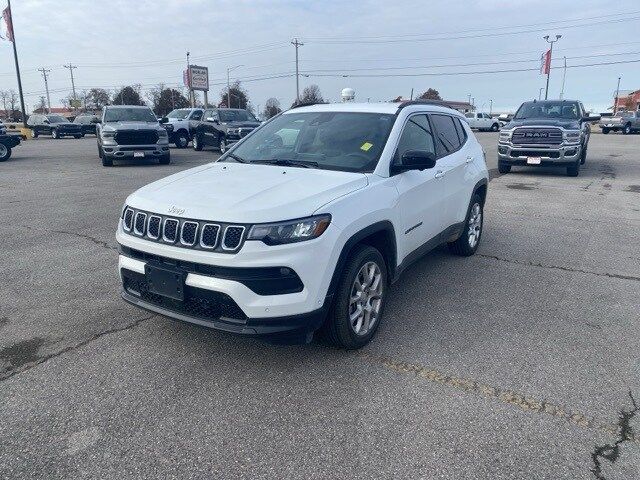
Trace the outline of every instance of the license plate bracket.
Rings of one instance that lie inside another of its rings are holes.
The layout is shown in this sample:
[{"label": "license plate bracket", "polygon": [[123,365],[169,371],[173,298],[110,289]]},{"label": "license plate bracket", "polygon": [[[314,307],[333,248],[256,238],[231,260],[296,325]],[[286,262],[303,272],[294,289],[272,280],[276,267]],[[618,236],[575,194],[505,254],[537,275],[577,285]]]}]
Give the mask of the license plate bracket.
[{"label": "license plate bracket", "polygon": [[541,164],[541,157],[527,157],[527,164],[533,165],[537,165]]},{"label": "license plate bracket", "polygon": [[133,154],[134,158],[140,158],[145,156],[144,151],[134,151]]},{"label": "license plate bracket", "polygon": [[145,264],[145,274],[148,291],[166,297],[180,301],[184,301],[184,291],[186,276],[186,272],[173,268],[162,267],[149,264]]}]

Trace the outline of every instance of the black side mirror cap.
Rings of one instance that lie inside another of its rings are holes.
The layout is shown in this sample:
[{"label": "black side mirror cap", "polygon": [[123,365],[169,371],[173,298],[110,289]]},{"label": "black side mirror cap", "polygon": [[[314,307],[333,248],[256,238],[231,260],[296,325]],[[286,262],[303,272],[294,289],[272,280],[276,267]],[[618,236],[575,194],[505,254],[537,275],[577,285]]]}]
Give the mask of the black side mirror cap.
[{"label": "black side mirror cap", "polygon": [[169,122],[167,121],[169,121],[167,117],[162,117],[159,121],[159,123],[164,124]]},{"label": "black side mirror cap", "polygon": [[411,170],[423,170],[433,168],[436,164],[436,155],[432,152],[417,150],[407,150],[402,156],[396,164],[395,162],[394,168],[395,172],[399,172]]}]

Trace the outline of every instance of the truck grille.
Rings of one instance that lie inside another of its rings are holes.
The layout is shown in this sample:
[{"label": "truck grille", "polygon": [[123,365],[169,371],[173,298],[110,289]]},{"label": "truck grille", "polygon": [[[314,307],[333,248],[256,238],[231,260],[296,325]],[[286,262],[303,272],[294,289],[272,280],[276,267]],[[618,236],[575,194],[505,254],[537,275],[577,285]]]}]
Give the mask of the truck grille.
[{"label": "truck grille", "polygon": [[122,218],[123,230],[127,233],[148,240],[184,248],[189,248],[226,253],[235,253],[241,248],[245,240],[248,225],[229,224],[189,219],[182,219],[159,215],[127,207]]},{"label": "truck grille", "polygon": [[158,139],[158,134],[156,130],[118,130],[115,135],[114,138],[118,145],[148,145],[157,143]]},{"label": "truck grille", "polygon": [[512,144],[549,144],[554,145],[561,144],[563,139],[562,134],[562,130],[557,128],[516,128],[512,136]]}]

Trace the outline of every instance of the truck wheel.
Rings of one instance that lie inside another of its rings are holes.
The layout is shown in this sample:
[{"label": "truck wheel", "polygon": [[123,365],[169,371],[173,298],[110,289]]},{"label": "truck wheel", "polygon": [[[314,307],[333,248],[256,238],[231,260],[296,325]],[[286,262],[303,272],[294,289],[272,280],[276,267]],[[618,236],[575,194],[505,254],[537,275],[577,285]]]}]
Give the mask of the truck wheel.
[{"label": "truck wheel", "polygon": [[602,133],[604,134],[608,134],[610,132],[609,128],[602,128]]},{"label": "truck wheel", "polygon": [[586,144],[583,148],[580,158],[580,163],[581,165],[585,164],[587,156],[587,148]]},{"label": "truck wheel", "polygon": [[83,137],[83,135],[79,134],[75,135],[74,136],[75,139],[79,139]]},{"label": "truck wheel", "polygon": [[579,174],[580,166],[581,162],[579,161],[573,165],[567,166],[566,171],[567,176],[573,177],[577,177]]},{"label": "truck wheel", "polygon": [[499,161],[498,164],[498,170],[500,174],[506,174],[510,173],[511,169],[511,165],[509,165],[505,163]]},{"label": "truck wheel", "polygon": [[175,145],[178,148],[186,148],[188,145],[189,141],[189,137],[187,133],[183,131],[181,131],[176,134],[176,138]]},{"label": "truck wheel", "polygon": [[159,164],[162,165],[168,165],[170,162],[170,155],[171,154],[167,153],[161,157],[159,161]]},{"label": "truck wheel", "polygon": [[227,145],[226,141],[224,137],[221,137],[219,143],[219,150],[221,154],[223,154],[225,153],[227,149]]},{"label": "truck wheel", "polygon": [[624,135],[628,135],[632,133],[631,124],[628,123],[623,127],[622,132]]},{"label": "truck wheel", "polygon": [[354,249],[341,273],[336,292],[336,296],[328,316],[323,327],[323,331],[327,339],[335,346],[346,349],[356,349],[368,344],[375,334],[381,322],[386,299],[387,285],[387,271],[384,258],[376,248],[362,244]]},{"label": "truck wheel", "polygon": [[493,132],[497,132],[499,129],[499,124],[497,123],[495,123],[492,125],[490,130]]},{"label": "truck wheel", "polygon": [[0,162],[3,162],[9,159],[11,156],[12,151],[10,147],[4,145],[4,144],[0,143]]},{"label": "truck wheel", "polygon": [[35,130],[32,130],[32,138],[38,138],[38,134],[37,130],[33,129]]},{"label": "truck wheel", "polygon": [[482,233],[483,223],[483,205],[482,200],[479,195],[474,194],[471,199],[465,221],[464,229],[461,235],[456,241],[447,243],[451,253],[462,256],[470,256],[475,253],[479,245]]},{"label": "truck wheel", "polygon": [[56,129],[52,129],[51,135],[53,139],[59,139],[60,137]]},{"label": "truck wheel", "polygon": [[113,166],[113,159],[107,156],[103,153],[102,157],[102,165],[105,167],[109,167]]},{"label": "truck wheel", "polygon": [[197,151],[202,151],[203,145],[202,146],[202,141],[199,135],[197,134],[195,134],[192,141],[193,149]]}]

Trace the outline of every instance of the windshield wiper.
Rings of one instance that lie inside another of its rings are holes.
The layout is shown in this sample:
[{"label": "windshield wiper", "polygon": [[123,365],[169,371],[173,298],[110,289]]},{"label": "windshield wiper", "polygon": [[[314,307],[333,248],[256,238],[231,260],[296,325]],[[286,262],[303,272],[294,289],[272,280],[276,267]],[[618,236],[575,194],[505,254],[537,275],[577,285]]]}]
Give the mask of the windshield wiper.
[{"label": "windshield wiper", "polygon": [[226,157],[231,158],[235,160],[240,163],[247,163],[247,161],[237,155],[236,155],[232,153],[228,153]]},{"label": "windshield wiper", "polygon": [[261,164],[265,164],[283,166],[288,166],[308,168],[319,168],[319,163],[312,161],[305,161],[282,159],[269,159],[265,160],[259,160],[251,161],[251,163]]}]

